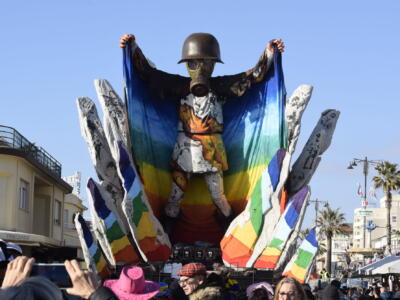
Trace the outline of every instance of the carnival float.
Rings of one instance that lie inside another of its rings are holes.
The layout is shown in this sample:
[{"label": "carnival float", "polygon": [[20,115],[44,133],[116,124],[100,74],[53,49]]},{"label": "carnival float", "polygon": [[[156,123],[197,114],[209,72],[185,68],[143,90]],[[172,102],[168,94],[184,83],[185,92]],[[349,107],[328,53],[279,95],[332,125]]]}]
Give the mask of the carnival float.
[{"label": "carnival float", "polygon": [[184,43],[181,62],[185,63],[190,77],[169,74],[156,69],[153,63],[144,56],[132,35],[122,37],[124,82],[123,101],[107,80],[98,78],[94,83],[104,118],[100,121],[94,101],[86,97],[77,99],[82,135],[87,142],[89,151],[98,179],[89,178],[87,188],[91,220],[91,227],[80,214],[76,216],[75,221],[87,265],[104,279],[120,265],[137,263],[162,264],[173,261],[194,260],[215,261],[219,256],[226,266],[239,270],[269,270],[304,281],[309,274],[318,246],[314,229],[301,241],[300,231],[311,191],[308,185],[321,160],[321,156],[330,144],[340,112],[331,108],[324,111],[296,161],[291,162],[300,133],[301,119],[312,94],[312,86],[302,84],[287,99],[281,60],[282,41],[271,40],[255,67],[246,72],[228,76],[210,77],[216,62],[222,62],[218,42],[211,34],[197,33],[189,36]]}]

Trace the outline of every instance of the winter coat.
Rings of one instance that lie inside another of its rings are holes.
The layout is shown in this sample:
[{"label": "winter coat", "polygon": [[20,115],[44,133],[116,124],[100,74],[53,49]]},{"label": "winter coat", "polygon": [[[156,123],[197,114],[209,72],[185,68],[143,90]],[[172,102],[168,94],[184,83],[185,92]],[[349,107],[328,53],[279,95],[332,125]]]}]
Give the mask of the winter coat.
[{"label": "winter coat", "polygon": [[206,286],[204,287],[200,287],[191,294],[189,296],[189,300],[218,300],[223,299],[222,290],[223,289],[217,286]]}]

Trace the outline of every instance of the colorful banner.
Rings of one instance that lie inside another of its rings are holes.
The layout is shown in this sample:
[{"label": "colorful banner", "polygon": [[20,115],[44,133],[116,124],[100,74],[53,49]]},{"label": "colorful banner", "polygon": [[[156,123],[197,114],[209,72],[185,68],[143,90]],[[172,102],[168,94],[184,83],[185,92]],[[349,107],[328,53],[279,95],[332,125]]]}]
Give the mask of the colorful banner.
[{"label": "colorful banner", "polygon": [[[245,228],[236,230],[237,234],[230,234],[225,238],[234,239],[245,248],[251,248],[262,226],[264,213],[270,206],[264,187],[273,185],[279,176],[279,164],[287,144],[287,135],[284,117],[285,93],[281,63],[281,56],[278,52],[274,57],[274,63],[263,82],[256,84],[241,97],[226,100],[224,107],[224,127],[223,138],[228,159],[229,170],[224,173],[224,185],[225,193],[235,215],[241,214],[249,200],[250,217]],[[178,108],[179,103],[166,100],[161,101],[150,94],[149,87],[137,74],[132,65],[132,48],[124,47],[124,72],[126,84],[127,107],[132,147],[133,158],[143,181],[144,190],[156,215],[160,215],[169,195],[171,184],[170,163],[177,136]],[[172,236],[172,242],[193,243],[197,240],[218,244],[223,236],[223,229],[216,218],[216,208],[211,199],[203,177],[194,176],[190,181],[181,205],[181,213]],[[224,247],[230,257],[236,247],[232,244],[223,242],[224,245],[230,244],[229,249]],[[249,243],[243,241],[242,236],[254,236],[253,241]],[[269,168],[269,164],[274,158],[277,162],[276,166]]]},{"label": "colorful banner", "polygon": [[85,261],[89,269],[96,273],[103,279],[109,278],[110,272],[108,268],[106,260],[100,248],[93,237],[91,232],[86,222],[79,212],[75,217],[74,221],[80,241]]},{"label": "colorful banner", "polygon": [[302,242],[299,248],[296,253],[296,254],[286,266],[284,272],[283,271],[284,276],[294,278],[300,282],[300,283],[304,283],[311,267],[313,263],[314,258],[318,249],[318,243],[316,239],[316,235],[315,228],[313,228]]},{"label": "colorful banner", "polygon": [[[101,191],[101,186],[97,184],[94,180],[90,178],[87,185],[88,190],[88,194],[90,197],[89,201],[92,201],[95,212],[102,222],[106,240],[109,243],[113,258],[116,264],[121,263],[133,263],[141,261],[141,258],[135,250],[128,237],[126,230],[123,229],[118,221],[119,217],[108,207],[105,198],[107,194]],[[112,201],[110,198],[108,202]]]},{"label": "colorful banner", "polygon": [[274,269],[276,266],[288,239],[289,238],[299,219],[301,209],[307,196],[309,192],[309,188],[306,186],[298,192],[289,200],[289,204],[287,205],[285,210],[277,225],[272,238],[268,245],[260,256],[255,263],[254,267],[258,268],[269,269]]}]

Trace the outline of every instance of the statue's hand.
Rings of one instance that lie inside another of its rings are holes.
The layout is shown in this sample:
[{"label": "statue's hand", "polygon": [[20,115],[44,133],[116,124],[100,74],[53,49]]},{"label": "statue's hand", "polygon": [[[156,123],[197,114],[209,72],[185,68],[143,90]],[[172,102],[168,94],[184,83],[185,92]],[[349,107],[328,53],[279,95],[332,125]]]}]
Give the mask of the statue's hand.
[{"label": "statue's hand", "polygon": [[134,45],[135,43],[135,39],[134,35],[130,34],[125,34],[121,37],[120,42],[120,47],[123,48],[127,45],[129,44],[130,45]]},{"label": "statue's hand", "polygon": [[283,42],[282,39],[276,39],[272,40],[268,43],[267,48],[269,51],[274,52],[274,45],[276,45],[279,52],[284,52],[284,49],[285,47]]}]

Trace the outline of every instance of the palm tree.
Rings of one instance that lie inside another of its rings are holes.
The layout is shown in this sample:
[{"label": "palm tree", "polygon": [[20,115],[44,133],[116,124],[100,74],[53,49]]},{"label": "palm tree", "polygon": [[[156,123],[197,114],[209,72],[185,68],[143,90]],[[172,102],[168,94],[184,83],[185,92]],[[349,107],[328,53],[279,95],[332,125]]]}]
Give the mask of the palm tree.
[{"label": "palm tree", "polygon": [[391,219],[390,211],[392,204],[392,191],[399,190],[400,188],[400,172],[397,164],[393,164],[387,161],[379,163],[375,168],[377,170],[379,175],[372,178],[373,183],[375,188],[382,188],[386,198],[386,203],[387,239],[387,250],[390,255],[391,253]]},{"label": "palm tree", "polygon": [[332,248],[332,239],[334,235],[341,234],[348,234],[343,228],[346,224],[344,214],[340,212],[338,208],[334,210],[329,205],[326,205],[324,210],[321,211],[317,219],[317,226],[320,234],[326,238],[326,269],[329,274],[331,274]]}]

